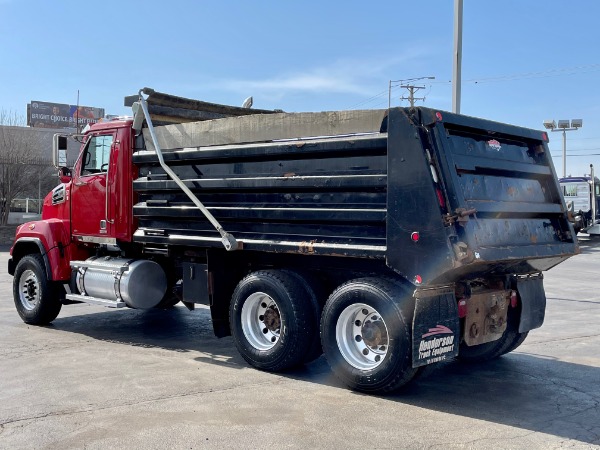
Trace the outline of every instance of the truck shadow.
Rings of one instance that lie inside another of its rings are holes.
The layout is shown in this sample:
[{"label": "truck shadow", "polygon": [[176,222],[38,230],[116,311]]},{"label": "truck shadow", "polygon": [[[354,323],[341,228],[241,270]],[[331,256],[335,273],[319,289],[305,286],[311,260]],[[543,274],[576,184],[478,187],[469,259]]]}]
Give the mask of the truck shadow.
[{"label": "truck shadow", "polygon": [[514,353],[486,363],[470,364],[455,361],[432,369],[432,371],[392,399],[396,401],[451,414],[474,418],[588,443],[600,444],[600,391],[597,384],[600,379],[600,368],[570,363],[528,353]]},{"label": "truck shadow", "polygon": [[[84,304],[64,306],[59,317],[48,326],[59,330],[87,336],[94,339],[138,347],[159,348],[179,352],[198,352],[202,354],[194,359],[203,362],[208,362],[235,368],[246,368],[245,362],[237,352],[231,337],[219,339],[214,336],[209,309],[199,308],[191,312],[179,305],[168,310],[152,310],[144,311],[125,308],[117,311],[95,312],[87,314],[80,314],[90,306]],[[65,317],[64,312],[76,314]]]},{"label": "truck shadow", "polygon": [[[386,400],[439,412],[513,427],[531,432],[548,434],[589,444],[600,445],[600,390],[597,385],[600,378],[600,367],[586,366],[552,359],[539,355],[523,353],[514,353],[486,363],[467,363],[456,360],[426,369],[417,379],[394,395],[379,397]],[[321,383],[347,389],[332,377],[324,359],[319,360],[287,376],[306,381],[317,382],[311,371],[318,370],[316,377]],[[355,393],[360,396],[371,397],[364,394]],[[467,436],[463,444],[469,444]]]},{"label": "truck shadow", "polygon": [[[598,384],[600,368],[550,359],[544,356],[518,352],[483,364],[469,364],[455,361],[425,369],[418,379],[395,395],[380,397],[386,400],[449,414],[478,419],[530,431],[549,434],[590,444],[600,444],[600,390]],[[81,314],[83,307],[74,315],[57,318],[50,327],[104,341],[134,346],[153,347],[179,352],[190,352],[199,364],[210,363],[237,369],[246,368],[247,364],[238,354],[230,337],[218,339],[213,336],[209,310],[201,309],[191,312],[180,306],[167,311],[148,311],[126,310]],[[324,358],[320,358],[308,365],[275,376],[347,390],[332,374]]]}]

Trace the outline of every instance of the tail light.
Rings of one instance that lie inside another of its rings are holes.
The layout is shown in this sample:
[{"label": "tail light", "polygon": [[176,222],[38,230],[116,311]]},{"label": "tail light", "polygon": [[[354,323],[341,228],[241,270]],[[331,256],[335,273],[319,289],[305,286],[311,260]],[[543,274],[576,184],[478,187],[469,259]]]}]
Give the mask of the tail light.
[{"label": "tail light", "polygon": [[516,308],[518,304],[518,299],[517,292],[513,290],[511,293],[510,302],[511,300],[511,306],[512,308]]},{"label": "tail light", "polygon": [[440,188],[438,187],[436,187],[436,193],[438,200],[438,202],[441,208],[444,209],[446,208],[445,200],[442,192]]},{"label": "tail light", "polygon": [[458,303],[458,314],[459,318],[463,318],[467,316],[467,302],[465,299],[461,299]]}]

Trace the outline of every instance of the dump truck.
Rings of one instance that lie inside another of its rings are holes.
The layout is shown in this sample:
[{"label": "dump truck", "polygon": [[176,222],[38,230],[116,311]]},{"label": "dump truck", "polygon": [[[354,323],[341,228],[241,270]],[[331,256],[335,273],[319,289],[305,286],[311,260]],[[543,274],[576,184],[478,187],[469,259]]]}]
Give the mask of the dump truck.
[{"label": "dump truck", "polygon": [[[19,226],[7,268],[14,277],[14,301],[21,318],[28,324],[43,325],[55,320],[63,305],[82,302],[114,308],[170,308],[180,302],[192,311],[197,304],[209,307],[215,336],[230,336],[243,359],[258,369],[277,372],[311,362],[323,353],[333,372],[350,388],[369,393],[390,393],[409,382],[423,367],[457,358],[464,361],[485,361],[513,351],[544,320],[546,301],[542,274],[579,251],[548,148],[547,133],[423,107],[379,110],[298,113],[230,107],[172,96],[145,87],[131,100],[134,117],[96,123],[78,137],[82,147],[73,167],[60,167],[60,184],[45,198],[41,220]],[[53,150],[56,159],[65,161],[66,136],[56,135]]]}]

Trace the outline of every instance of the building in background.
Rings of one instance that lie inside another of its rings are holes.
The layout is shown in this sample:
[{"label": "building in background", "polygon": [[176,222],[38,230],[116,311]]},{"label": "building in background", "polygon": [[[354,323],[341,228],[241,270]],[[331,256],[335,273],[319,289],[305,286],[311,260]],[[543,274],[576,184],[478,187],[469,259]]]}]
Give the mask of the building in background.
[{"label": "building in background", "polygon": [[[21,223],[25,221],[34,219],[36,215],[40,213],[42,200],[51,189],[60,183],[52,161],[52,147],[53,135],[58,132],[70,133],[73,129],[64,129],[38,128],[8,125],[0,125],[0,223]],[[67,166],[72,167],[79,151],[80,144],[74,140],[68,139]]]}]

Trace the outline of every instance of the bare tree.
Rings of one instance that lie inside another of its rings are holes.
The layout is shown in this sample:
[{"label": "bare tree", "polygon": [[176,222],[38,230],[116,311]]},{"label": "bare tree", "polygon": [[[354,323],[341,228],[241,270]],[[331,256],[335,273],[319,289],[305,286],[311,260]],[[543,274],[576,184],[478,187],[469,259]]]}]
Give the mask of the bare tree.
[{"label": "bare tree", "polygon": [[25,122],[24,118],[15,113],[0,110],[0,224],[7,224],[11,202],[17,197],[29,195],[36,198],[41,188],[41,179],[47,180],[51,169],[51,162],[42,156],[40,135],[24,128]]}]

